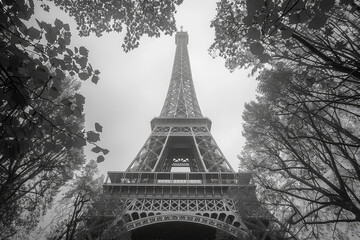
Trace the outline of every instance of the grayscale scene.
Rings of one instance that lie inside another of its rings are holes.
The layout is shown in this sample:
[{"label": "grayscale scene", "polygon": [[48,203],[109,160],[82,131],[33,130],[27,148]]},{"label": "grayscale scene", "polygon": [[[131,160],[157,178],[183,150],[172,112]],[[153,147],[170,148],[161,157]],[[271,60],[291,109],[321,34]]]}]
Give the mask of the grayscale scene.
[{"label": "grayscale scene", "polygon": [[0,240],[360,240],[360,0],[66,0],[0,0]]}]

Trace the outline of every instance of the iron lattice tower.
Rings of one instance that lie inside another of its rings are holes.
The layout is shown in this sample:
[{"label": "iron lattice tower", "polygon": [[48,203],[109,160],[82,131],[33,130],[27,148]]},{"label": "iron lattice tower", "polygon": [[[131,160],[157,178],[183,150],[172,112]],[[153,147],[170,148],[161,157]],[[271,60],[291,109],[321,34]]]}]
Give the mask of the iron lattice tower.
[{"label": "iron lattice tower", "polygon": [[[181,31],[175,35],[176,50],[170,83],[166,98],[160,116],[151,121],[151,134],[135,158],[125,172],[115,171],[110,171],[104,186],[105,194],[118,199],[125,208],[124,212],[125,226],[130,231],[154,224],[168,222],[184,222],[209,226],[223,231],[235,236],[247,235],[250,231],[244,222],[244,218],[268,218],[267,212],[258,206],[255,195],[255,187],[251,180],[251,173],[235,173],[233,169],[219,148],[210,132],[211,128],[211,121],[202,115],[196,96],[192,78],[187,46],[189,37],[186,32]],[[232,198],[231,193],[235,190],[250,203],[256,207],[243,216],[237,210],[235,206],[239,198]],[[189,169],[189,172],[176,172],[180,167]]]}]

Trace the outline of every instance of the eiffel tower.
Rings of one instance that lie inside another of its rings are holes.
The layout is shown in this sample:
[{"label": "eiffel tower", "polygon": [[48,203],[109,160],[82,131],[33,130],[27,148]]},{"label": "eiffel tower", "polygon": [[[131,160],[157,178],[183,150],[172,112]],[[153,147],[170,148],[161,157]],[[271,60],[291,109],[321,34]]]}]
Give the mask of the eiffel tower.
[{"label": "eiffel tower", "polygon": [[[103,187],[105,194],[119,200],[124,207],[123,217],[126,229],[132,232],[132,239],[214,239],[216,230],[226,233],[230,238],[245,237],[251,234],[251,228],[246,222],[254,222],[254,219],[262,219],[265,223],[269,218],[269,214],[261,207],[255,196],[255,188],[250,173],[236,173],[224,156],[211,134],[211,121],[202,115],[196,96],[192,78],[187,46],[189,39],[187,32],[181,31],[175,35],[176,50],[170,83],[165,102],[159,117],[154,118],[151,122],[151,133],[145,143],[129,166],[125,171],[109,171],[107,179]],[[240,200],[245,206],[246,211],[238,212],[236,205]],[[237,197],[231,195],[235,190]]]}]

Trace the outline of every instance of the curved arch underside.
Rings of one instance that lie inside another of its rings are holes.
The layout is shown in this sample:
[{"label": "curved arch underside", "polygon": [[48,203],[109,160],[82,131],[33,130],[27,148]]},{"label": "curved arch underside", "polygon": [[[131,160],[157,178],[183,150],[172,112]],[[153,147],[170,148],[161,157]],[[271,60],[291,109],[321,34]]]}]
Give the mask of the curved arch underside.
[{"label": "curved arch underside", "polygon": [[247,235],[246,230],[219,220],[209,217],[205,217],[200,215],[180,214],[182,215],[176,214],[163,214],[161,215],[155,215],[142,218],[126,223],[125,226],[128,231],[132,231],[140,228],[154,224],[165,223],[177,222],[181,222],[204,225],[213,228],[218,229],[231,235],[235,237],[241,235]]},{"label": "curved arch underside", "polygon": [[136,229],[131,232],[131,240],[169,240],[203,240],[216,239],[216,235],[227,236],[223,239],[232,240],[236,240],[237,238],[231,235],[224,232],[220,232],[215,228],[206,225],[184,222],[165,222],[145,226]]}]

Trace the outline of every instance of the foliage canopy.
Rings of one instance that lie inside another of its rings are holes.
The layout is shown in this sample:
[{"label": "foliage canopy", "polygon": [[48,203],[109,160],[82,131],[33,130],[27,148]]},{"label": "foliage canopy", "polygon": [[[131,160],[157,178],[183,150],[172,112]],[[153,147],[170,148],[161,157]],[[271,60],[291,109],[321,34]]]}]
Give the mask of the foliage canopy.
[{"label": "foliage canopy", "polygon": [[209,51],[225,58],[227,67],[232,70],[241,67],[253,67],[253,73],[258,72],[258,94],[257,100],[246,104],[244,115],[244,135],[247,141],[241,156],[242,166],[252,170],[260,187],[260,196],[293,235],[301,238],[322,239],[334,237],[347,239],[352,234],[359,234],[358,229],[360,220],[359,181],[360,165],[358,153],[360,136],[358,130],[359,123],[360,37],[360,1],[349,0],[345,1],[325,0],[314,1],[292,0],[242,0],[238,1],[224,0],[218,3],[218,14],[211,24],[215,28],[216,38]]},{"label": "foliage canopy", "polygon": [[322,75],[345,79],[352,78],[360,79],[359,61],[360,41],[359,32],[360,6],[358,2],[352,0],[346,1],[324,0],[315,1],[293,0],[260,0],[238,1],[224,0],[218,3],[217,15],[211,26],[215,28],[216,38],[210,50],[215,54],[219,54],[226,59],[226,67],[231,68],[255,66],[255,70],[264,64],[276,60],[285,60],[297,66],[301,66],[301,70],[311,69]]},{"label": "foliage canopy", "polygon": [[[85,97],[79,92],[80,80],[90,80],[96,84],[99,79],[100,71],[93,68],[88,61],[88,50],[84,47],[70,47],[72,33],[69,25],[58,19],[51,23],[36,20],[34,25],[29,24],[29,20],[33,18],[35,9],[33,0],[5,1],[0,2],[0,95],[0,239],[10,238],[20,230],[27,231],[34,227],[59,190],[68,180],[73,178],[73,172],[79,169],[84,163],[83,147],[88,143],[94,144],[92,151],[99,154],[97,161],[101,162],[109,151],[97,145],[100,139],[101,125],[96,122],[94,131],[84,131],[84,112]],[[173,15],[175,7],[183,1],[156,1],[152,2],[144,1],[139,2],[127,1],[95,1],[91,4],[87,1],[60,1],[54,0],[54,4],[76,18],[80,36],[87,36],[92,32],[99,36],[108,31],[126,31],[123,48],[128,51],[138,46],[140,37],[144,35],[159,37],[160,33],[170,34],[175,31],[175,23]],[[49,10],[49,6],[42,0],[43,10]]]},{"label": "foliage canopy", "polygon": [[[88,36],[92,33],[99,37],[105,32],[126,32],[122,46],[125,52],[127,52],[139,46],[139,40],[144,35],[151,37],[160,37],[161,33],[170,35],[176,31],[175,19],[174,15],[176,12],[176,6],[181,4],[184,0],[160,1],[147,1],[149,0],[139,1],[126,0],[120,1],[115,0],[107,1],[91,1],[91,3],[87,0],[70,1],[68,0],[49,0],[73,17],[74,17],[78,26],[79,36]],[[49,7],[45,4],[43,6],[45,9]]]}]

